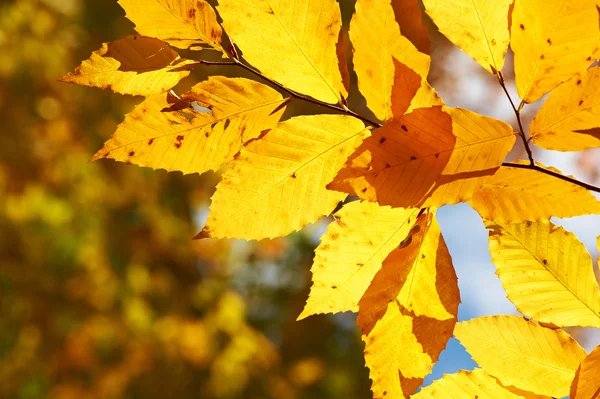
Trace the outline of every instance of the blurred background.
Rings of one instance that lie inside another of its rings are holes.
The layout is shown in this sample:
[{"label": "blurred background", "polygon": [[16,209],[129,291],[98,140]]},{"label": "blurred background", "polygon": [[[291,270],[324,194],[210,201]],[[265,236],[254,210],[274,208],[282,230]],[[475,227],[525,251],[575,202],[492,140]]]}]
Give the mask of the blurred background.
[{"label": "blurred background", "polygon": [[[109,161],[87,162],[141,98],[125,97],[103,91],[55,82],[107,42],[134,31],[115,0],[0,0],[0,399],[193,398],[370,398],[368,371],[364,366],[360,337],[353,313],[315,316],[296,322],[308,294],[313,251],[329,221],[325,220],[285,238],[255,242],[228,240],[190,240],[202,228],[218,174],[182,176]],[[438,216],[459,277],[462,300],[458,315],[462,321],[479,315],[515,313],[496,276],[487,249],[487,234],[477,214],[464,204],[440,209]],[[460,106],[516,124],[510,106],[495,78],[440,36],[432,31],[432,59],[431,82],[449,106]],[[572,154],[536,151],[536,159],[598,185],[599,154],[597,150]],[[446,373],[475,366],[459,343],[452,339],[426,383]],[[596,259],[595,239],[600,232],[600,217],[592,216],[556,221],[577,234]],[[238,69],[198,68],[180,87],[184,89],[210,75],[245,76]],[[569,331],[589,350],[600,343],[599,334],[583,329]],[[324,111],[293,101],[286,115]],[[366,114],[363,101],[354,89],[350,99],[351,108]],[[504,72],[515,99],[511,54]],[[346,27],[351,14],[354,1],[342,0]],[[525,125],[535,116],[536,105],[524,108]],[[519,141],[510,159],[524,157]],[[184,57],[197,57],[201,54],[189,52]]]}]

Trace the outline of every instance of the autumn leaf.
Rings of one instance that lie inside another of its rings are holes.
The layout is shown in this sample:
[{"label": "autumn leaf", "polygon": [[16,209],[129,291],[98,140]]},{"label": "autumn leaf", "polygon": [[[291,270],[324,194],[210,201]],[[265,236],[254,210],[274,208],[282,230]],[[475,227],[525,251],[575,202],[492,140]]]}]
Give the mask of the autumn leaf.
[{"label": "autumn leaf", "polygon": [[365,345],[365,361],[373,381],[372,389],[375,398],[404,398],[413,393],[429,373],[452,334],[457,317],[458,305],[460,301],[456,277],[449,254],[432,211],[428,211],[420,216],[408,235],[396,250],[390,253],[359,302],[357,323],[361,328]]},{"label": "autumn leaf", "polygon": [[581,74],[577,74],[570,80],[557,87],[550,95],[531,123],[530,133],[535,144],[546,149],[562,151],[580,151],[591,148],[600,147],[600,91],[598,87],[600,83],[600,67],[594,67]]},{"label": "autumn leaf", "polygon": [[509,9],[514,0],[499,0],[495,1],[477,0],[423,0],[426,12],[437,26],[440,32],[470,56],[489,72],[494,73],[502,70],[504,63],[504,57],[508,48],[509,40]]},{"label": "autumn leaf", "polygon": [[494,378],[481,369],[476,369],[472,371],[461,370],[455,374],[446,374],[441,379],[434,381],[432,385],[424,388],[416,394],[410,397],[414,399],[433,399],[449,397],[456,399],[471,399],[475,398],[504,399],[542,399],[542,397],[534,394],[521,394],[510,390],[509,387],[505,387]]},{"label": "autumn leaf", "polygon": [[[349,33],[354,49],[353,61],[358,80],[358,87],[365,98],[368,106],[379,120],[388,120],[392,117],[391,102],[392,88],[394,80],[394,58],[419,74],[422,78],[426,78],[429,71],[430,58],[417,50],[415,46],[406,38],[400,34],[400,28],[395,18],[395,13],[389,0],[358,0],[355,7],[355,12],[351,20]],[[427,90],[426,86],[421,90]]]},{"label": "autumn leaf", "polygon": [[600,346],[597,346],[581,363],[572,382],[570,390],[570,399],[596,399],[600,398],[600,378],[597,377],[600,375]]},{"label": "autumn leaf", "polygon": [[[502,166],[494,175],[487,178],[480,189],[469,200],[469,204],[485,219],[493,220],[500,223],[521,222],[527,220],[531,221],[548,220],[553,216],[563,218],[589,214],[600,213],[600,202],[586,189],[573,183],[530,169],[508,166]],[[554,168],[545,166],[538,163],[537,166],[562,176],[561,172]],[[515,164],[528,165],[528,161],[516,161]]]},{"label": "autumn leaf", "polygon": [[401,34],[407,38],[421,52],[425,54],[430,54],[431,48],[429,32],[423,21],[422,11],[418,0],[390,0],[396,16],[396,20],[400,26]]},{"label": "autumn leaf", "polygon": [[396,63],[396,79],[394,87],[394,118],[379,129],[358,148],[328,188],[356,195],[363,199],[397,207],[439,206],[467,200],[483,183],[482,177],[493,174],[516,141],[511,128],[503,122],[462,109],[449,109],[445,111],[440,107],[425,108],[403,115],[408,103],[407,98],[418,86],[419,76],[400,63]]},{"label": "autumn leaf", "polygon": [[406,238],[418,215],[419,209],[394,209],[374,203],[355,201],[345,205],[335,215],[335,220],[329,224],[327,232],[322,236],[320,244],[315,251],[315,257],[311,268],[313,284],[306,304],[298,319],[302,319],[314,314],[358,311],[358,303],[389,253]]},{"label": "autumn leaf", "polygon": [[347,91],[343,83],[339,67],[336,46],[341,26],[341,13],[336,0],[295,0],[284,2],[274,2],[270,0],[221,0],[217,8],[223,20],[223,26],[235,44],[242,50],[244,59],[264,74],[291,89],[328,103],[336,103],[347,97]]},{"label": "autumn leaf", "polygon": [[184,49],[206,45],[216,50],[224,52],[221,41],[222,30],[217,21],[216,13],[206,0],[117,0],[126,13],[126,17],[134,23],[136,29],[140,34],[157,38],[165,41],[173,46]]},{"label": "autumn leaf", "polygon": [[455,335],[479,365],[503,384],[512,386],[539,394],[555,397],[563,397],[568,395],[570,385],[576,370],[586,353],[572,337],[562,330],[553,330],[528,321],[519,316],[486,316],[458,323],[455,328]]},{"label": "autumn leaf", "polygon": [[592,62],[600,57],[600,29],[596,0],[516,0],[512,14],[511,37],[510,42],[514,55],[516,82],[518,94],[526,104],[534,102],[563,82],[569,80],[574,74],[583,72]]},{"label": "autumn leaf", "polygon": [[262,239],[286,235],[307,225],[332,212],[339,202],[344,200],[347,195],[326,190],[325,186],[332,178],[355,148],[369,135],[369,131],[359,119],[341,115],[297,116],[281,123],[258,140],[248,143],[236,157],[224,174],[212,199],[208,221],[198,237]]},{"label": "autumn leaf", "polygon": [[179,81],[188,76],[190,72],[181,69],[187,65],[193,64],[193,61],[180,58],[178,54],[162,41],[154,38],[141,36],[127,36],[108,43],[104,43],[102,48],[92,53],[91,57],[83,62],[75,71],[62,77],[59,81],[110,90],[120,94],[147,96],[164,92],[175,86]]},{"label": "autumn leaf", "polygon": [[275,127],[283,112],[287,101],[278,92],[263,84],[242,78],[229,78],[214,76],[198,84],[182,97],[198,101],[204,106],[209,108],[211,112],[202,113],[187,109],[173,112],[161,112],[170,106],[164,94],[149,97],[135,108],[119,126],[114,134],[94,156],[92,160],[108,158],[137,165],[170,171],[180,171],[184,173],[203,173],[210,170],[216,171],[224,164],[230,161],[246,142],[259,136],[261,132]]}]

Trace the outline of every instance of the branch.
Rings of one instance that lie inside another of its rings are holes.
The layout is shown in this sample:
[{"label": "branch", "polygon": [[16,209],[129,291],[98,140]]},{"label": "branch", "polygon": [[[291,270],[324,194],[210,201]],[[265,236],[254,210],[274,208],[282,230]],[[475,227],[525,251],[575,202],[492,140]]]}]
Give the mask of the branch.
[{"label": "branch", "polygon": [[529,161],[531,166],[535,166],[532,152],[529,146],[529,143],[525,136],[520,113],[523,103],[521,103],[520,107],[517,109],[506,87],[502,72],[497,70],[497,75],[499,83],[503,89],[507,97],[516,116],[520,132],[520,135],[527,153]]},{"label": "branch", "polygon": [[553,171],[548,169],[543,168],[537,165],[529,165],[506,162],[501,165],[504,166],[532,170],[540,172],[571,183],[585,188],[590,191],[596,192],[600,193],[600,188],[586,183],[573,178]]},{"label": "branch", "polygon": [[232,56],[233,62],[227,61],[218,62],[199,60],[195,63],[185,67],[193,67],[200,64],[204,65],[213,66],[220,65],[241,67],[254,75],[266,81],[290,94],[294,98],[318,105],[338,112],[352,116],[361,120],[368,125],[375,127],[382,127],[381,123],[374,121],[351,110],[344,105],[342,107],[324,102],[302,94],[289,89],[283,85],[264,75],[258,71],[242,62],[235,51],[232,51]]},{"label": "branch", "polygon": [[[234,46],[232,44],[230,54],[232,61],[220,61],[216,62],[212,61],[198,60],[196,64],[190,66],[201,65],[214,66],[218,65],[223,66],[237,66],[268,82],[290,94],[294,98],[318,105],[335,111],[355,117],[374,127],[382,127],[381,123],[362,116],[343,105],[342,107],[324,102],[302,94],[289,89],[272,79],[265,76],[261,73],[253,68],[243,63],[240,59]],[[508,98],[515,113],[519,125],[520,133],[522,139],[529,158],[530,164],[528,165],[506,162],[502,164],[503,166],[534,170],[540,172],[585,188],[591,191],[600,193],[600,188],[580,181],[570,177],[541,167],[535,164],[528,140],[525,137],[520,114],[520,109],[516,108],[506,88],[502,74],[498,72],[498,79]]]}]

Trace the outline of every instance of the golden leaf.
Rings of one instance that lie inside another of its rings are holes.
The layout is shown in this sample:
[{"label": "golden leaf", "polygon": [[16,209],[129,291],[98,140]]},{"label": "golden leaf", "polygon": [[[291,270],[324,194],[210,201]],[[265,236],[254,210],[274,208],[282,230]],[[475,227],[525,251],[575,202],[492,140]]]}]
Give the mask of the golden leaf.
[{"label": "golden leaf", "polygon": [[600,32],[596,0],[516,0],[512,14],[511,37],[511,47],[514,52],[516,83],[519,96],[527,103],[534,102],[563,82],[571,78],[575,73],[582,72],[596,59],[600,57]]},{"label": "golden leaf", "polygon": [[540,398],[542,397],[534,394],[510,390],[513,387],[505,387],[494,378],[481,369],[476,369],[472,371],[461,370],[455,374],[446,374],[441,379],[434,381],[432,385],[424,388],[419,392],[411,397],[414,399],[435,399],[442,398],[465,399],[471,399],[475,398],[482,399],[531,399]]},{"label": "golden leaf", "polygon": [[596,399],[600,398],[600,346],[597,346],[581,363],[577,371],[570,388],[570,399]]},{"label": "golden leaf", "polygon": [[119,94],[138,95],[147,96],[164,92],[175,86],[178,82],[189,75],[189,71],[179,69],[194,62],[182,58],[164,42],[155,38],[140,36],[126,36],[108,43],[104,43],[101,49],[94,51],[89,59],[84,61],[73,72],[62,77],[59,81],[104,89],[109,89]]},{"label": "golden leaf", "polygon": [[379,129],[358,148],[328,188],[356,195],[363,199],[397,207],[439,206],[467,200],[483,183],[482,177],[493,174],[515,142],[514,132],[506,123],[459,108],[445,111],[440,107],[418,109],[408,114],[402,115],[409,102],[409,94],[415,92],[419,82],[418,75],[400,63],[396,63],[396,76],[394,88],[394,118]]},{"label": "golden leaf", "polygon": [[[417,50],[415,46],[406,38],[400,34],[400,27],[396,21],[394,11],[389,0],[357,0],[355,12],[351,21],[349,34],[354,48],[354,56],[353,60],[359,88],[366,100],[369,108],[379,120],[388,120],[392,117],[391,100],[392,88],[394,80],[394,58],[415,71],[422,79],[426,78],[429,71],[430,58]],[[421,90],[427,91],[427,87]]]},{"label": "golden leaf", "polygon": [[[480,189],[476,192],[468,202],[484,219],[489,219],[501,223],[528,221],[549,220],[553,215],[560,218],[591,214],[600,213],[600,202],[585,188],[538,171],[508,166],[502,166],[494,175],[487,178]],[[560,171],[554,168],[545,166],[538,163],[539,166],[561,175]],[[517,161],[513,163],[527,165],[528,161]]]},{"label": "golden leaf", "polygon": [[341,26],[341,13],[336,0],[293,0],[285,2],[275,2],[271,0],[220,0],[217,8],[223,20],[223,25],[235,44],[242,50],[244,59],[264,74],[291,89],[328,103],[336,103],[347,97],[347,91],[342,81],[336,47]]},{"label": "golden leaf", "polygon": [[518,310],[534,320],[553,324],[560,327],[569,326],[581,326],[600,327],[600,291],[595,277],[591,258],[584,246],[575,236],[561,227],[557,227],[548,221],[502,224],[495,221],[485,221],[489,234],[490,253],[509,300],[514,303]]},{"label": "golden leaf", "polygon": [[336,215],[336,220],[329,224],[327,232],[322,236],[320,244],[315,251],[314,261],[311,269],[313,284],[304,309],[298,319],[302,319],[314,314],[350,311],[358,311],[358,303],[387,256],[408,234],[417,217],[419,209],[394,209],[374,203],[356,201],[345,205]]},{"label": "golden leaf", "polygon": [[223,52],[221,40],[222,30],[218,23],[215,11],[206,0],[118,0],[119,4],[126,12],[126,17],[135,24],[135,29],[141,34],[161,39],[173,46],[184,49],[194,46],[208,45],[216,50]]},{"label": "golden leaf", "polygon": [[137,165],[170,171],[180,171],[184,173],[203,173],[210,170],[216,171],[224,164],[230,161],[241,148],[244,143],[259,136],[263,130],[267,130],[276,126],[284,110],[286,101],[278,92],[263,84],[242,78],[229,78],[214,76],[198,84],[184,98],[196,99],[211,110],[210,114],[186,110],[171,112],[160,112],[168,105],[165,95],[160,95],[149,97],[132,111],[118,127],[115,133],[94,156],[92,160],[108,158]]},{"label": "golden leaf", "polygon": [[503,384],[508,385],[539,394],[555,397],[563,397],[569,394],[569,386],[582,359],[586,356],[585,352],[571,336],[562,330],[553,330],[528,321],[519,316],[486,316],[458,323],[455,328],[455,335],[479,365]]},{"label": "golden leaf", "polygon": [[343,115],[316,115],[296,117],[281,123],[259,140],[248,143],[236,157],[224,174],[213,197],[207,224],[197,237],[261,239],[286,235],[307,225],[332,212],[339,202],[344,200],[347,195],[326,190],[325,186],[332,178],[355,148],[369,135],[369,131],[359,119]]},{"label": "golden leaf", "polygon": [[570,80],[554,89],[531,123],[530,132],[535,144],[546,149],[562,151],[581,151],[589,148],[600,147],[600,89],[600,67],[594,67],[581,74],[577,74]]},{"label": "golden leaf", "polygon": [[498,0],[494,1],[480,0],[423,0],[426,12],[437,26],[439,31],[492,74],[502,70],[504,63],[504,59],[509,43],[509,8],[514,0]]},{"label": "golden leaf", "polygon": [[360,301],[357,323],[361,328],[365,345],[365,361],[373,381],[372,389],[375,398],[404,398],[413,393],[429,373],[453,332],[460,300],[456,278],[451,259],[431,210],[420,216],[408,236],[399,247],[389,254]]}]

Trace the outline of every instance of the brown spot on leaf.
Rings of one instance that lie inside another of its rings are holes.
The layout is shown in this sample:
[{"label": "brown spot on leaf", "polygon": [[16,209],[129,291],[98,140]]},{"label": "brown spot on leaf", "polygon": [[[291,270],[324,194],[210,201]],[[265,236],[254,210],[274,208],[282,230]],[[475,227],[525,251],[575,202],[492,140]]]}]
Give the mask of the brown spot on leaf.
[{"label": "brown spot on leaf", "polygon": [[339,219],[336,221],[339,226],[343,228],[347,226],[346,225],[341,219]]},{"label": "brown spot on leaf", "polygon": [[492,39],[491,43],[494,47],[496,44],[496,40],[494,39]]},{"label": "brown spot on leaf", "polygon": [[154,138],[152,138],[148,141],[148,145],[152,145],[154,141]]},{"label": "brown spot on leaf", "polygon": [[177,149],[180,149],[182,145],[182,143],[181,142],[178,142],[174,143],[174,147]]},{"label": "brown spot on leaf", "polygon": [[107,158],[110,154],[110,152],[106,152],[105,154],[104,152],[103,158]]},{"label": "brown spot on leaf", "polygon": [[325,250],[329,250],[330,246],[329,244],[324,244],[326,245],[323,245],[321,249],[327,251]]},{"label": "brown spot on leaf", "polygon": [[418,158],[416,156],[412,156],[411,155],[410,160],[415,160]]},{"label": "brown spot on leaf", "polygon": [[130,151],[129,153],[129,157],[133,157],[135,154],[135,152],[134,151]]},{"label": "brown spot on leaf", "polygon": [[590,57],[589,55],[586,60],[589,61],[593,60],[592,59],[591,55]]},{"label": "brown spot on leaf", "polygon": [[406,126],[405,125],[401,125],[401,128],[405,131],[407,132],[408,130]]},{"label": "brown spot on leaf", "polygon": [[579,79],[578,78],[577,85],[579,85],[583,82],[581,81],[583,80]]},{"label": "brown spot on leaf", "polygon": [[386,163],[385,168],[390,168],[391,166],[391,165]]},{"label": "brown spot on leaf", "polygon": [[195,18],[196,10],[192,8],[192,9],[189,10],[188,15],[190,19],[194,19]]},{"label": "brown spot on leaf", "polygon": [[522,24],[520,24],[520,28],[521,30],[525,30],[525,26]]},{"label": "brown spot on leaf", "polygon": [[545,56],[542,54],[540,57],[541,60],[545,59]]},{"label": "brown spot on leaf", "polygon": [[584,101],[582,100],[580,100],[578,104],[580,107],[582,105]]},{"label": "brown spot on leaf", "polygon": [[386,137],[382,137],[379,141],[380,144],[382,144],[386,141]]},{"label": "brown spot on leaf", "polygon": [[550,38],[548,38],[547,41],[548,44],[551,45],[552,45],[552,42]]},{"label": "brown spot on leaf", "polygon": [[356,265],[360,267],[364,266],[364,263],[357,263]]},{"label": "brown spot on leaf", "polygon": [[337,289],[337,286],[336,285],[332,285],[331,288],[333,289]]},{"label": "brown spot on leaf", "polygon": [[207,131],[205,134],[205,138],[206,136],[207,138],[210,136],[210,132]]},{"label": "brown spot on leaf", "polygon": [[182,135],[178,135],[176,138],[176,139],[178,142],[182,142],[183,141],[185,137]]},{"label": "brown spot on leaf", "polygon": [[297,177],[295,173],[296,172],[292,173],[291,178],[295,178],[294,179]]},{"label": "brown spot on leaf", "polygon": [[365,193],[367,190],[366,186],[365,188],[362,189],[361,192]]},{"label": "brown spot on leaf", "polygon": [[339,234],[338,233],[334,233],[331,235],[331,239],[333,240],[337,240],[339,238]]},{"label": "brown spot on leaf", "polygon": [[547,260],[545,259],[543,259],[542,262],[544,265],[547,265]]}]

